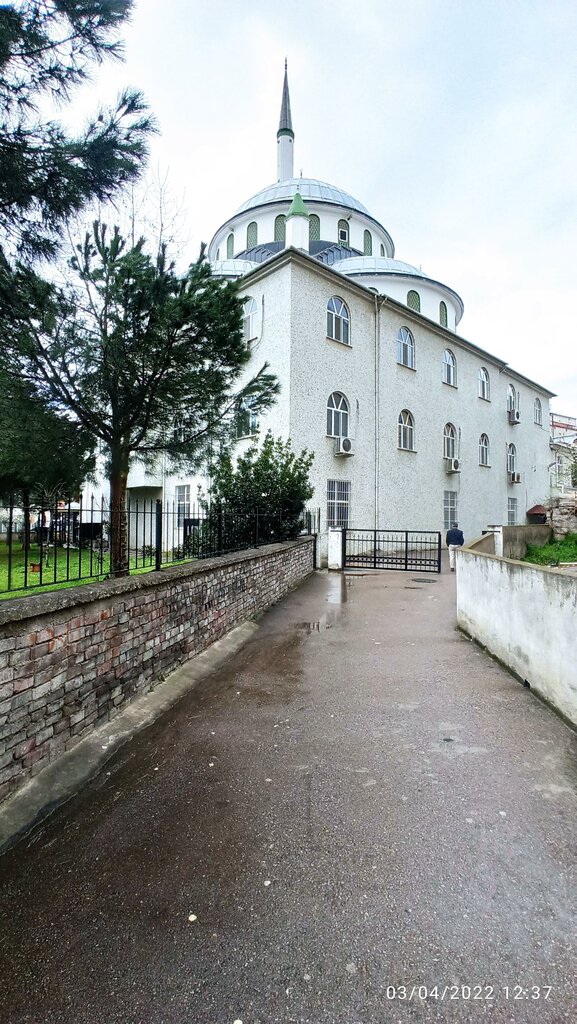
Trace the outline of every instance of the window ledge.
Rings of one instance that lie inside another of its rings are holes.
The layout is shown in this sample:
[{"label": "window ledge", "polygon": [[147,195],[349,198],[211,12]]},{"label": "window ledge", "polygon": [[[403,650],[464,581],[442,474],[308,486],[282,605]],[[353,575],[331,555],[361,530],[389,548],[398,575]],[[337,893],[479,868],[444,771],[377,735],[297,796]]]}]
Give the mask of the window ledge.
[{"label": "window ledge", "polygon": [[491,464],[483,463],[479,463],[479,467],[482,468],[487,469],[491,468]]},{"label": "window ledge", "polygon": [[349,342],[340,341],[339,339],[333,338],[327,335],[326,340],[333,342],[339,345],[348,349],[351,349],[352,347],[351,343]]},{"label": "window ledge", "polygon": [[490,398],[487,398],[481,395],[478,395],[479,400],[481,400],[490,403]]},{"label": "window ledge", "polygon": [[442,383],[457,390],[458,389],[458,385],[456,384],[454,384],[448,381],[442,380]]},{"label": "window ledge", "polygon": [[416,370],[415,366],[411,366],[407,364],[400,362],[397,359],[397,365],[406,369],[416,372]]},{"label": "window ledge", "polygon": [[414,454],[418,453],[416,448],[411,448],[411,449],[398,446],[397,445],[397,450],[403,452],[414,453]]}]

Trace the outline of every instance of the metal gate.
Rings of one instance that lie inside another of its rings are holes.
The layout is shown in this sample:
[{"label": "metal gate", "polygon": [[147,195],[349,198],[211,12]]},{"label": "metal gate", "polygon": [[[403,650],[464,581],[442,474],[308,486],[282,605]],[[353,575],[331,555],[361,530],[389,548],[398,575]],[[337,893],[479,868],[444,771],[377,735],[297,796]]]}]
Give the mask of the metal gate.
[{"label": "metal gate", "polygon": [[386,530],[361,530],[344,528],[342,532],[342,560],[343,568],[365,568],[428,572],[441,573],[441,532]]}]

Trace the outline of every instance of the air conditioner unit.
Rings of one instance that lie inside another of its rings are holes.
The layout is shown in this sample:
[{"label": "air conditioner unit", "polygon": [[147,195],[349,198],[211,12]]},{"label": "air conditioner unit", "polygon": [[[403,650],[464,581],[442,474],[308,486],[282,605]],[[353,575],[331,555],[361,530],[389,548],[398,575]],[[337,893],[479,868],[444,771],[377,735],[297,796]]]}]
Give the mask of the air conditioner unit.
[{"label": "air conditioner unit", "polygon": [[513,484],[517,484],[521,483],[521,473],[515,472],[511,473],[509,473],[509,482]]},{"label": "air conditioner unit", "polygon": [[446,468],[446,472],[449,474],[460,472],[460,460],[457,458],[448,458],[445,460]]},{"label": "air conditioner unit", "polygon": [[520,423],[520,411],[517,409],[509,409],[509,422],[514,425],[515,424]]},{"label": "air conditioner unit", "polygon": [[352,438],[347,437],[340,437],[336,439],[335,450],[335,455],[344,456],[350,456],[354,454]]}]

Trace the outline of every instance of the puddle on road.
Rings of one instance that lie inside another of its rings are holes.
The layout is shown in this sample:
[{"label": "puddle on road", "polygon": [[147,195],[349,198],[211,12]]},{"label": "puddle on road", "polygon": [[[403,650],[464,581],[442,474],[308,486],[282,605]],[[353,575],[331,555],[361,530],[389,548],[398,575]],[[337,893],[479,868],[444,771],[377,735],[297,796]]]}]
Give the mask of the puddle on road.
[{"label": "puddle on road", "polygon": [[332,617],[327,613],[319,618],[318,620],[307,622],[298,622],[294,624],[295,628],[303,631],[306,635],[310,635],[313,633],[320,633],[333,627],[334,623],[334,617]]},{"label": "puddle on road", "polygon": [[347,590],[352,588],[353,580],[348,578],[343,574],[329,576],[329,587],[325,601],[330,604],[342,604],[347,602],[348,598]]}]

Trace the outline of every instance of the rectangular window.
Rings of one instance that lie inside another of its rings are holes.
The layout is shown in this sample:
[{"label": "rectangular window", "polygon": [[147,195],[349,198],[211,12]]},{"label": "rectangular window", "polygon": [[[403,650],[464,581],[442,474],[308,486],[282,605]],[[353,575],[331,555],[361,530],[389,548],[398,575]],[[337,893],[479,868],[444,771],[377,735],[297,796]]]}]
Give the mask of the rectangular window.
[{"label": "rectangular window", "polygon": [[452,524],[458,522],[457,501],[457,491],[444,490],[444,529],[447,530],[451,528]]},{"label": "rectangular window", "polygon": [[350,481],[327,480],[327,527],[333,527],[344,528],[349,526],[350,508]]},{"label": "rectangular window", "polygon": [[252,406],[254,403],[254,398],[246,398],[243,402],[237,414],[236,423],[236,437],[239,439],[252,436],[258,432],[258,419],[257,414],[253,411]]},{"label": "rectangular window", "polygon": [[507,521],[509,526],[513,526],[517,525],[517,514],[518,498],[508,498],[508,517]]},{"label": "rectangular window", "polygon": [[177,515],[177,525],[182,528],[185,518],[190,518],[190,485],[177,485],[175,488],[175,503]]}]

